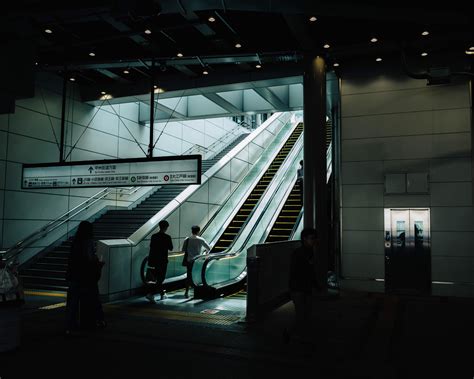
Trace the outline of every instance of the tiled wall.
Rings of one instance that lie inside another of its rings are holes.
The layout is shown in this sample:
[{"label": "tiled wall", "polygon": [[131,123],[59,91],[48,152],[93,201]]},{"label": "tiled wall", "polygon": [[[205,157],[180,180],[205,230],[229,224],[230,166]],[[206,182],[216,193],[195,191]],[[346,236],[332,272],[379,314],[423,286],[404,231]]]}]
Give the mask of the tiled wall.
[{"label": "tiled wall", "polygon": [[[384,278],[384,245],[383,234],[384,222],[383,209],[389,207],[431,207],[432,265],[432,281],[474,282],[474,220],[472,194],[470,89],[467,82],[460,82],[439,86],[427,86],[425,81],[395,75],[372,77],[344,77],[342,82],[342,274],[347,277],[364,278]],[[417,195],[384,195],[384,174],[394,172],[425,172],[429,174],[429,193]]]},{"label": "tiled wall", "polygon": [[[22,190],[20,184],[22,163],[58,162],[59,158],[59,148],[57,142],[60,138],[62,95],[61,97],[62,84],[57,78],[50,76],[43,76],[38,78],[35,97],[17,101],[14,114],[0,115],[0,248],[7,248],[46,223],[72,208],[101,189],[96,188],[88,189]],[[71,146],[75,146],[66,161],[143,157],[148,148],[149,128],[138,123],[139,104],[135,103],[115,105],[105,103],[99,108],[79,101],[77,88],[70,82],[66,113],[67,117],[65,143],[66,156],[71,150]],[[154,156],[180,155],[196,143],[205,146],[213,145],[216,150],[222,148],[217,141],[239,127],[229,119],[215,118],[216,119],[161,123],[155,125],[155,139],[162,133],[154,149]],[[126,207],[130,202],[122,198],[113,204]],[[134,140],[140,142],[140,148]]]}]

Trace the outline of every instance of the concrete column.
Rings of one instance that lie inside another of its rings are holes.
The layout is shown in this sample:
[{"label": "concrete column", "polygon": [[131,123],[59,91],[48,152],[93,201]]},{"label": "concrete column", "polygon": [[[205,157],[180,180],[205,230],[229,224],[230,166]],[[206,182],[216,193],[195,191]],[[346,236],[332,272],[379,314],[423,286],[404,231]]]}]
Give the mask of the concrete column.
[{"label": "concrete column", "polygon": [[329,221],[327,201],[326,168],[326,71],[324,58],[320,56],[306,56],[303,84],[304,88],[304,226],[316,228],[318,233],[319,243],[316,253],[316,278],[323,289],[327,288],[328,244],[328,225]]}]

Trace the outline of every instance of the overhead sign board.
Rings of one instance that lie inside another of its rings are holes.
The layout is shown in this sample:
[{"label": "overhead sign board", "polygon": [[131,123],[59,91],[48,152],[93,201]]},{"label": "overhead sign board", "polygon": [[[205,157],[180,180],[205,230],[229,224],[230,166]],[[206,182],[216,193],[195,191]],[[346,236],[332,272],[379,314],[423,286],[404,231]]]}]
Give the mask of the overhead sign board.
[{"label": "overhead sign board", "polygon": [[174,184],[201,184],[201,169],[202,159],[201,155],[188,155],[182,156],[112,160],[101,160],[64,163],[24,164],[22,170],[22,189],[53,188],[70,188],[140,186],[150,186]]}]

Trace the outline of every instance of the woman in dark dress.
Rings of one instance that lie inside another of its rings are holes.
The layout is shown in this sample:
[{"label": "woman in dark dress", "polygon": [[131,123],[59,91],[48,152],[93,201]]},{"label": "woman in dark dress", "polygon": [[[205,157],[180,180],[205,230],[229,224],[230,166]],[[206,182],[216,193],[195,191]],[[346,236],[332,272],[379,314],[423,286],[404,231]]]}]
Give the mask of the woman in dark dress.
[{"label": "woman in dark dress", "polygon": [[96,327],[105,327],[104,315],[99,296],[98,285],[101,269],[104,263],[99,260],[96,254],[95,245],[93,238],[93,228],[91,223],[87,221],[82,221],[79,226],[73,241],[69,258],[66,278],[69,283],[67,294],[66,313],[66,334],[69,335],[79,328],[90,329]]}]

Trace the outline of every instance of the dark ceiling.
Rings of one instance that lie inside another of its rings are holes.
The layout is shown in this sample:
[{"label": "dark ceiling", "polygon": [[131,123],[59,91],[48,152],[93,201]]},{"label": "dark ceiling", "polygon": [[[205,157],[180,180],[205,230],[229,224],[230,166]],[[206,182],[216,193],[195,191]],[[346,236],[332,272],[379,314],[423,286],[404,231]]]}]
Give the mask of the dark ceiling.
[{"label": "dark ceiling", "polygon": [[[334,69],[339,74],[350,68],[392,64],[400,65],[402,51],[406,56],[407,64],[414,73],[440,67],[447,67],[456,72],[472,72],[472,56],[465,53],[474,45],[472,16],[468,4],[455,1],[438,5],[428,1],[396,2],[387,4],[372,0],[353,1],[323,0],[319,1],[251,0],[156,0],[134,1],[129,0],[103,1],[20,1],[12,2],[7,13],[1,16],[3,44],[25,46],[32,52],[33,65],[37,71],[51,71],[75,80],[80,87],[85,100],[97,98],[103,90],[116,96],[144,93],[150,88],[151,76],[155,77],[155,83],[164,88],[219,84],[227,82],[301,74],[303,70],[303,57],[307,54],[321,54],[325,56],[330,70]],[[20,49],[14,47],[12,51],[21,56]],[[429,31],[429,35],[421,35],[424,30]],[[310,21],[311,16],[317,17],[317,21]],[[378,42],[370,42],[375,37]]]}]

